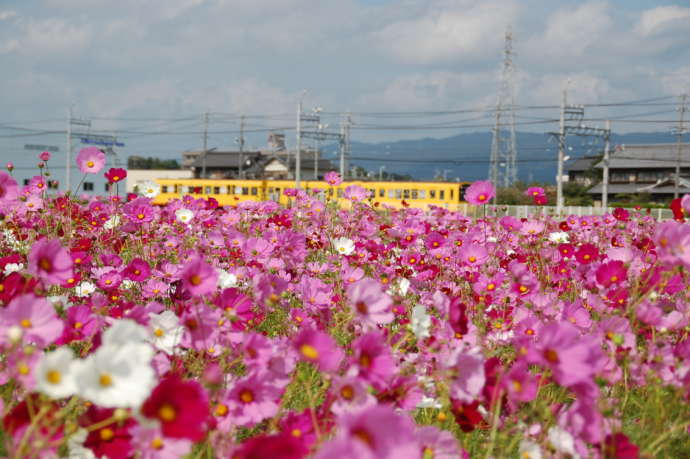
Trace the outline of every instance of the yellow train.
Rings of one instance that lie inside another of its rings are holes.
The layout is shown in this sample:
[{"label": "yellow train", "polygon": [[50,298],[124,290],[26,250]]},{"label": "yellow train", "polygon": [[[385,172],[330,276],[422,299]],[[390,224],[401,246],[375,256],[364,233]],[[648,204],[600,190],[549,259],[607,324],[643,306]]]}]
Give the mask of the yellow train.
[{"label": "yellow train", "polygon": [[[301,181],[301,188],[306,190],[317,189],[323,190],[340,203],[341,207],[346,208],[350,207],[350,201],[342,197],[347,186],[356,185],[371,191],[371,202],[398,208],[404,207],[403,200],[409,207],[425,209],[432,205],[456,210],[459,204],[463,204],[464,191],[472,183],[468,182],[437,182],[345,181],[334,187],[323,181]],[[272,200],[289,206],[291,198],[283,193],[286,189],[295,188],[295,182],[290,180],[267,180],[155,179],[161,188],[160,194],[153,200],[154,204],[164,204],[173,199],[180,198],[186,195],[190,195],[200,198],[214,197],[221,206],[238,204],[243,201],[259,201]]]}]

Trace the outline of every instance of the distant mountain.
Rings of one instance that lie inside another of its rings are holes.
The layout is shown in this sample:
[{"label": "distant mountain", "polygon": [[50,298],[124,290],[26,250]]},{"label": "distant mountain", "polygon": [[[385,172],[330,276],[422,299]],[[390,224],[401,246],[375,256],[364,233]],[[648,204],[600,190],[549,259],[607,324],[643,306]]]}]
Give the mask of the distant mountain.
[{"label": "distant mountain", "polygon": [[[440,139],[427,138],[380,143],[351,142],[351,165],[360,166],[378,176],[381,166],[385,166],[384,171],[401,174],[408,174],[419,180],[429,180],[437,176],[443,176],[444,171],[449,181],[457,179],[471,181],[488,177],[492,137],[491,132],[473,132]],[[529,182],[533,181],[555,183],[557,164],[557,143],[551,135],[525,132],[516,132],[516,140],[518,159],[518,179]],[[669,132],[613,134],[611,141],[611,150],[617,145],[628,144],[673,143],[677,138]],[[599,138],[568,136],[566,140],[567,149],[566,154],[572,160],[588,155],[595,155],[603,151],[603,141]],[[330,145],[325,149],[335,157],[337,149],[337,145]]]}]

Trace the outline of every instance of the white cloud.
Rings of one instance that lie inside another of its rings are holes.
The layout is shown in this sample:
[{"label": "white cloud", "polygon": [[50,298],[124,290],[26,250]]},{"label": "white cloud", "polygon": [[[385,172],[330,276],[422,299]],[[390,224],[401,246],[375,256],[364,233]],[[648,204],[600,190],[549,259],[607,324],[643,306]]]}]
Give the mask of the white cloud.
[{"label": "white cloud", "polygon": [[484,104],[486,100],[477,98],[477,94],[486,94],[487,91],[494,92],[496,86],[495,81],[495,74],[491,72],[468,72],[458,73],[441,71],[423,74],[408,75],[396,78],[387,85],[383,90],[367,95],[361,99],[361,103],[374,104],[392,110],[419,110],[433,108],[437,110],[456,108],[462,106]]},{"label": "white cloud", "polygon": [[420,17],[414,17],[394,22],[375,34],[375,38],[380,42],[381,47],[403,61],[415,63],[426,63],[452,60],[460,57],[481,55],[492,49],[499,49],[503,41],[505,28],[516,16],[517,8],[512,1],[495,0],[482,2],[430,2],[430,8]]},{"label": "white cloud", "polygon": [[577,8],[564,7],[548,17],[546,21],[544,34],[533,36],[527,43],[528,52],[534,57],[538,59],[545,54],[554,57],[558,57],[565,62],[573,56],[579,56],[591,51],[596,52],[598,47],[602,46],[606,47],[609,37],[614,36],[611,28],[612,22],[608,10],[608,3],[597,1],[583,4]]},{"label": "white cloud", "polygon": [[677,6],[661,6],[643,12],[640,18],[636,28],[643,36],[648,36],[653,35],[675,25],[683,26],[687,30],[690,26],[690,8],[685,8]]},{"label": "white cloud", "polygon": [[15,16],[16,16],[16,12],[11,10],[6,10],[8,11],[0,11],[0,21],[3,21],[11,18]]}]

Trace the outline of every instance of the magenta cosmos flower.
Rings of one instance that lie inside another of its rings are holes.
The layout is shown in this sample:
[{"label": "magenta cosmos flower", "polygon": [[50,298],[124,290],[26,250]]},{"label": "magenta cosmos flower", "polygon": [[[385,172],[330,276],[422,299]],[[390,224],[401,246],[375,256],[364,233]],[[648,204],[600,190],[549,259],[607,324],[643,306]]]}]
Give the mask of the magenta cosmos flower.
[{"label": "magenta cosmos flower", "polygon": [[94,174],[100,172],[105,165],[105,155],[101,150],[96,147],[87,147],[82,149],[81,149],[77,156],[76,161],[79,168],[82,173],[87,173]]},{"label": "magenta cosmos flower", "polygon": [[45,284],[52,285],[65,283],[74,276],[73,271],[73,261],[68,251],[62,247],[59,240],[54,240],[42,239],[34,243],[28,256],[28,268],[30,273],[40,278]]},{"label": "magenta cosmos flower", "polygon": [[475,181],[465,192],[465,200],[471,204],[478,205],[487,204],[495,195],[495,189],[490,181]]},{"label": "magenta cosmos flower", "polygon": [[197,256],[188,262],[183,268],[180,276],[185,289],[189,291],[193,296],[201,296],[215,291],[217,287],[218,273],[212,266],[204,262],[201,258]]},{"label": "magenta cosmos flower", "polygon": [[354,307],[355,314],[364,322],[373,325],[390,323],[393,319],[393,314],[391,311],[392,299],[383,290],[378,282],[370,278],[365,278],[348,286],[347,291],[347,295],[351,303]]}]

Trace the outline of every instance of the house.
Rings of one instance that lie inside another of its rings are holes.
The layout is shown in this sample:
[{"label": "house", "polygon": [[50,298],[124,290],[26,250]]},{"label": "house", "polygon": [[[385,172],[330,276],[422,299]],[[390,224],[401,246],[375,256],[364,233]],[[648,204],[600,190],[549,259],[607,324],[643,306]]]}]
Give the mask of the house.
[{"label": "house", "polygon": [[[235,179],[240,177],[240,160],[242,163],[242,177],[249,179],[293,179],[296,163],[294,152],[280,151],[266,151],[262,150],[243,152],[241,155],[239,151],[223,151],[211,150],[204,155],[200,152],[183,151],[183,165],[186,162],[188,168],[192,170],[195,178],[205,177],[215,179]],[[303,151],[301,157],[301,179],[306,180],[314,180],[316,166],[316,177],[321,180],[326,172],[335,170],[335,166],[329,160],[318,157],[315,165],[315,151]]]},{"label": "house", "polygon": [[591,186],[596,181],[592,172],[595,165],[601,160],[601,155],[596,156],[587,156],[574,160],[572,163],[568,165],[568,182],[577,183],[584,186]]},{"label": "house", "polygon": [[[667,201],[673,198],[675,190],[675,174],[676,164],[680,165],[680,185],[678,191],[679,196],[690,192],[690,144],[680,144],[680,151],[677,143],[664,144],[622,145],[610,153],[608,195],[610,200],[615,200],[617,195],[629,195],[643,193],[648,193],[652,201]],[[601,200],[602,184],[598,183],[587,192]],[[603,164],[600,160],[594,167],[599,170],[603,169]]]}]

